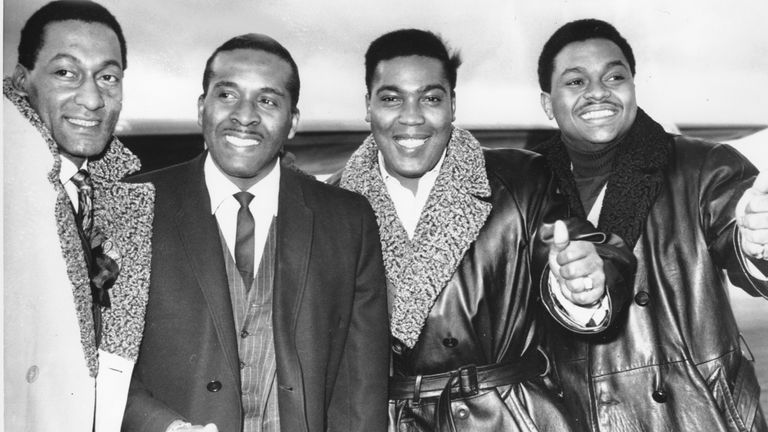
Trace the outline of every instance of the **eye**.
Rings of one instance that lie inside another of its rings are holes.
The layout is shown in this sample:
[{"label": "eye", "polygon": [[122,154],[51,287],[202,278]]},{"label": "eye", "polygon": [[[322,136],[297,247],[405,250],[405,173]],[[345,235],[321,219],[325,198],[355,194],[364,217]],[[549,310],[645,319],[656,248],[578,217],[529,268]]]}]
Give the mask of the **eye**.
[{"label": "eye", "polygon": [[569,87],[571,87],[580,86],[584,84],[584,80],[581,78],[575,78],[565,82],[565,85]]},{"label": "eye", "polygon": [[383,95],[385,96],[381,96],[380,99],[382,102],[389,103],[395,103],[399,101],[399,99],[397,96],[389,95]]},{"label": "eye", "polygon": [[100,81],[101,80],[110,84],[116,84],[120,82],[122,78],[118,76],[113,74],[105,74],[100,77]]},{"label": "eye", "polygon": [[259,103],[263,105],[266,105],[270,107],[277,107],[278,105],[277,101],[273,99],[265,97],[263,97],[259,99]]},{"label": "eye", "polygon": [[622,81],[626,79],[626,77],[622,74],[612,74],[607,77],[607,81]]},{"label": "eye", "polygon": [[55,75],[62,78],[75,78],[75,73],[69,70],[65,69],[59,69],[54,71],[54,75]]},{"label": "eye", "polygon": [[236,99],[236,95],[230,91],[222,90],[223,91],[219,91],[216,95],[218,99],[221,99],[227,101]]},{"label": "eye", "polygon": [[439,104],[442,100],[443,99],[439,96],[429,95],[431,96],[425,96],[423,100],[427,103],[432,104]]}]

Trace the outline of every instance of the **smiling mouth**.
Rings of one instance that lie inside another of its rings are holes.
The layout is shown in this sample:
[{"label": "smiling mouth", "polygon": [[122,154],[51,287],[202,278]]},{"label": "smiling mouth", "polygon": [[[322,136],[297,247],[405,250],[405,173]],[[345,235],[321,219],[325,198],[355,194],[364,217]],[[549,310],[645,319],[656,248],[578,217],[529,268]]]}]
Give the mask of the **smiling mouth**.
[{"label": "smiling mouth", "polygon": [[589,111],[580,115],[580,118],[587,121],[592,120],[598,120],[608,118],[617,114],[617,110],[613,109],[601,109],[599,110]]},{"label": "smiling mouth", "polygon": [[260,145],[261,140],[257,139],[241,138],[231,135],[225,135],[225,140],[230,144],[236,147],[242,147],[240,148],[249,147],[254,147]]},{"label": "smiling mouth", "polygon": [[422,137],[418,138],[414,137],[396,137],[395,140],[396,143],[401,146],[408,149],[414,149],[419,147],[425,144],[429,137]]},{"label": "smiling mouth", "polygon": [[97,120],[89,120],[66,117],[66,121],[77,126],[82,127],[86,127],[88,128],[98,126],[101,122]]}]

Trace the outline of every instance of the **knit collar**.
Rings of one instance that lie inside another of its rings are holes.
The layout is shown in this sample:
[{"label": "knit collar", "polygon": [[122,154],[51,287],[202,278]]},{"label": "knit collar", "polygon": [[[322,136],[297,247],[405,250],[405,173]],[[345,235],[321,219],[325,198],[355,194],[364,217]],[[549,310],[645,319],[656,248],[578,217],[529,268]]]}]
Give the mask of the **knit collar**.
[{"label": "knit collar", "polygon": [[362,194],[368,199],[377,216],[391,304],[391,334],[410,348],[416,344],[431,309],[440,293],[454,273],[464,254],[476,238],[491,210],[491,204],[485,201],[491,193],[483,154],[479,144],[469,132],[454,127],[447,148],[444,162],[418,223],[411,241],[398,218],[381,176],[377,154],[377,146],[372,136],[367,137],[363,143],[353,154],[345,166],[340,185],[345,188]]},{"label": "knit collar", "polygon": [[[607,183],[607,188],[597,229],[619,235],[629,246],[634,246],[642,233],[647,216],[660,190],[663,179],[663,170],[668,165],[672,136],[666,133],[661,126],[650,118],[642,109],[638,108],[635,121],[624,139],[618,144]],[[553,170],[558,177],[560,189],[568,198],[571,209],[576,216],[586,217],[585,211],[580,199],[571,168],[571,160],[559,134],[537,147],[538,151],[547,157]]]}]

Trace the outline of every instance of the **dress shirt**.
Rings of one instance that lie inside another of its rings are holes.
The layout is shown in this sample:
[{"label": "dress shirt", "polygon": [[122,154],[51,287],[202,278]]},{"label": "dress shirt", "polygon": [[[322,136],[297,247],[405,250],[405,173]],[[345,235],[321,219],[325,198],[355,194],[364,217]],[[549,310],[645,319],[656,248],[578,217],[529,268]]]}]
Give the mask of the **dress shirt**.
[{"label": "dress shirt", "polygon": [[433,169],[425,173],[418,181],[416,195],[409,189],[403,186],[398,179],[389,174],[384,165],[385,163],[381,152],[378,152],[379,167],[383,180],[394,206],[399,219],[408,234],[409,239],[413,239],[418,222],[425,205],[438,176],[445,157],[445,149],[439,160]]},{"label": "dress shirt", "polygon": [[71,179],[77,172],[80,168],[87,170],[87,159],[81,167],[77,167],[72,161],[65,157],[61,157],[61,163],[59,175],[59,178],[76,212],[79,210],[78,187],[73,183]]},{"label": "dress shirt", "polygon": [[[240,205],[232,194],[242,191],[221,172],[209,154],[206,158],[204,166],[204,176],[209,195],[212,213],[216,218],[228,249],[233,258],[236,238],[237,216]],[[278,198],[280,178],[279,160],[266,176],[246,191],[254,195],[249,205],[254,221],[254,269],[258,269],[273,217],[277,217],[278,207]]]}]

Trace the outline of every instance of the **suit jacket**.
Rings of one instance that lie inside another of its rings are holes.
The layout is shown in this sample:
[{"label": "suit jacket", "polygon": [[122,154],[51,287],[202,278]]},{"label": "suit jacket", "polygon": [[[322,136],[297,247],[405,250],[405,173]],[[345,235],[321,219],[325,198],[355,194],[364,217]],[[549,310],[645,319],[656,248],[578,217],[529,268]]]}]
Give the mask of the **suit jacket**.
[{"label": "suit jacket", "polygon": [[[273,301],[273,325],[277,367],[278,401],[282,431],[365,430],[386,430],[388,355],[388,326],[385,283],[377,226],[371,208],[363,197],[316,181],[283,166],[278,201],[276,261]],[[241,430],[240,374],[236,332],[216,219],[212,214],[203,174],[205,153],[191,161],[140,177],[136,181],[154,181],[157,193],[151,287],[144,338],[131,387],[123,428],[130,431],[163,431],[174,418],[183,418],[195,424],[215,423],[221,432]]]}]

